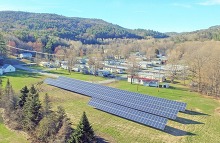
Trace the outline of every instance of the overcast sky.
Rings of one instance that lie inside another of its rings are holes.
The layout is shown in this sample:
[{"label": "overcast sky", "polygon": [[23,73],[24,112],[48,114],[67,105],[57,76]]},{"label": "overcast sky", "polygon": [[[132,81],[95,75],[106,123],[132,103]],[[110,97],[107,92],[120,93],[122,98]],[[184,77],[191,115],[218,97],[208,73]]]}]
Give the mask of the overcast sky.
[{"label": "overcast sky", "polygon": [[119,25],[126,28],[135,29],[139,28],[146,29],[150,29],[162,32],[184,32],[191,31],[208,28],[208,27],[216,25],[220,25],[220,0],[0,0],[0,10],[8,10],[21,11],[43,13],[53,13],[70,17],[74,17],[95,18],[102,19],[108,22]]}]

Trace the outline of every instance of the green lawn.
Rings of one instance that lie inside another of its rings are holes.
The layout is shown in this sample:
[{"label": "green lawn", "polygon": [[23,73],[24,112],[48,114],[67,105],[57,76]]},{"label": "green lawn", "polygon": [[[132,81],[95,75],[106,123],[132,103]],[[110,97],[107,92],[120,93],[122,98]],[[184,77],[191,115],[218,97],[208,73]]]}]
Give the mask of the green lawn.
[{"label": "green lawn", "polygon": [[105,78],[97,76],[89,75],[85,75],[81,73],[77,72],[71,72],[71,74],[68,74],[70,73],[66,70],[62,69],[58,69],[56,70],[51,70],[47,72],[51,73],[58,74],[58,75],[65,76],[81,80],[88,81],[101,81],[106,80]]},{"label": "green lawn", "polygon": [[39,70],[43,70],[48,69],[50,68],[46,68],[42,66],[36,65],[32,65],[28,66],[29,68]]},{"label": "green lawn", "polygon": [[13,131],[8,130],[5,126],[4,124],[0,123],[0,142],[3,143],[28,143],[27,139],[21,134]]},{"label": "green lawn", "polygon": [[[160,88],[159,93],[157,88],[132,85],[124,80],[107,85],[117,88],[142,93],[174,100],[186,102],[188,110],[193,110],[188,112],[188,114],[184,113],[179,113],[176,121],[169,120],[165,132],[142,125],[95,109],[87,104],[90,98],[77,94],[54,87],[44,84],[38,87],[41,88],[40,96],[41,100],[47,92],[51,99],[54,110],[59,105],[63,106],[72,122],[75,128],[83,112],[86,111],[88,118],[94,129],[96,134],[101,137],[110,142],[131,143],[135,142],[138,143],[144,143],[148,142],[157,143],[167,142],[178,143],[204,143],[208,142],[213,143],[218,143],[220,139],[220,126],[219,122],[220,116],[220,103],[218,100],[203,96],[193,92],[189,92],[188,88],[178,84],[174,85],[171,84],[172,88],[168,89]],[[21,74],[8,75],[13,86],[18,91],[24,84],[29,85],[42,81],[45,77],[35,74],[28,74],[22,71]],[[62,72],[58,74],[83,80],[90,80],[91,76],[89,75],[83,75],[79,73],[73,73],[70,75],[65,70],[54,70],[53,73]],[[1,123],[0,126],[0,138],[4,133],[1,128]],[[0,140],[0,142],[7,142],[7,140]],[[4,82],[8,78],[4,77]],[[24,79],[24,83],[20,81]],[[102,77],[101,80],[105,80]],[[94,77],[98,79],[99,77]]]},{"label": "green lawn", "polygon": [[0,143],[28,143],[27,139],[21,134],[17,132],[11,131],[5,127],[4,123],[3,125],[3,120],[0,112]]},{"label": "green lawn", "polygon": [[46,78],[42,76],[42,75],[30,73],[27,72],[22,70],[17,70],[16,72],[12,73],[7,73],[6,75],[0,76],[3,80],[3,87],[4,87],[7,81],[7,79],[9,79],[15,92],[19,92],[20,89],[25,86],[25,85],[30,86],[33,84],[35,84],[39,82],[43,81],[43,79]]},{"label": "green lawn", "polygon": [[[51,97],[53,102],[54,108],[59,105],[64,107],[74,126],[77,124],[83,111],[85,111],[88,115],[89,120],[92,124],[97,135],[99,135],[105,139],[110,142],[117,142],[124,143],[137,142],[141,143],[150,142],[174,142],[178,143],[181,142],[185,143],[189,142],[202,143],[210,142],[215,143],[219,142],[220,138],[220,124],[218,124],[220,117],[219,113],[216,112],[216,109],[220,107],[220,102],[214,99],[203,96],[193,92],[189,92],[186,87],[179,85],[173,85],[172,89],[159,89],[151,87],[138,86],[138,92],[164,98],[180,101],[187,102],[187,110],[193,110],[187,113],[189,114],[181,113],[178,114],[178,120],[176,121],[168,120],[168,126],[164,132],[120,118],[95,109],[87,105],[90,98],[76,94],[57,88],[46,85],[44,87],[45,89]],[[108,85],[110,86],[131,91],[137,92],[137,85],[132,85],[125,81],[122,81],[114,83]],[[43,98],[44,93],[40,94]]]}]

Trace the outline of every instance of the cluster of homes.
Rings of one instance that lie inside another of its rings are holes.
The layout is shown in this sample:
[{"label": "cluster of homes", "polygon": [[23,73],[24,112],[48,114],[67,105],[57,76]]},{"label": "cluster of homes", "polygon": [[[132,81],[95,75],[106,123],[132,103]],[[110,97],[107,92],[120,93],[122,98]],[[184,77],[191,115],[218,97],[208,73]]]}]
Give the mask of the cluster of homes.
[{"label": "cluster of homes", "polygon": [[[167,57],[162,55],[157,55],[157,58],[155,58],[150,61],[145,59],[145,56],[142,56],[140,53],[136,52],[138,53],[133,53],[132,57],[133,56],[135,56],[138,62],[139,67],[139,71],[134,75],[136,76],[127,75],[127,73],[129,66],[129,61],[122,58],[115,57],[114,60],[111,60],[101,61],[102,65],[102,67],[96,70],[93,66],[89,66],[89,59],[87,58],[78,58],[77,60],[77,64],[74,65],[71,70],[75,72],[80,72],[84,74],[89,74],[106,77],[113,78],[117,76],[121,76],[126,77],[127,81],[132,83],[141,84],[145,86],[151,86],[158,87],[159,85],[166,88],[170,86],[166,83],[165,83],[167,75],[169,69],[170,71],[169,65],[166,65],[167,59]],[[68,62],[66,61],[56,61],[52,63],[50,62],[41,62],[40,65],[46,67],[60,67],[64,69],[68,70]],[[21,58],[31,58],[33,54],[29,53],[22,53],[18,56]]]},{"label": "cluster of homes", "polygon": [[13,66],[8,64],[4,64],[1,68],[0,66],[0,75],[2,75],[6,73],[15,72],[16,70],[17,69]]},{"label": "cluster of homes", "polygon": [[[166,57],[162,56],[151,61],[145,61],[139,56],[135,56],[140,59],[138,63],[140,69],[136,74],[135,76],[128,75],[127,72],[129,67],[129,63],[128,61],[124,59],[110,60],[102,61],[102,67],[98,69],[95,70],[93,67],[88,64],[90,59],[86,58],[78,58],[77,60],[77,64],[76,64],[72,67],[72,71],[76,72],[80,72],[84,74],[95,74],[98,76],[113,78],[117,76],[121,76],[125,77],[128,82],[136,83],[137,84],[141,84],[145,86],[149,86],[158,87],[159,85],[166,88],[170,86],[169,85],[165,83],[166,79],[166,69],[163,63],[165,63],[167,59]],[[53,67],[58,65],[62,68],[67,70],[68,68],[68,62],[66,61],[58,61],[54,63],[53,64],[49,62],[41,62],[40,65],[48,67]]]}]

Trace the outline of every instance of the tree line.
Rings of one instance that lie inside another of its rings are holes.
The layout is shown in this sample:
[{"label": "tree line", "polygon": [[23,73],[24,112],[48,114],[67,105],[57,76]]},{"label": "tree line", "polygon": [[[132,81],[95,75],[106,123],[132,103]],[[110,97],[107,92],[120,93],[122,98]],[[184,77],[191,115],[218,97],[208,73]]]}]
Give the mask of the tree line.
[{"label": "tree line", "polygon": [[52,106],[51,104],[50,97],[46,93],[42,102],[39,99],[39,95],[36,89],[33,85],[29,88],[25,85],[20,91],[20,96],[15,95],[15,94],[9,80],[8,80],[4,89],[3,90],[2,84],[2,80],[0,80],[1,85],[0,92],[0,108],[3,108],[4,110],[3,116],[5,124],[6,124],[11,128],[17,130],[21,130],[27,133],[31,142],[38,143],[82,143],[86,143],[96,142],[96,138],[92,127],[89,122],[85,112],[84,111],[80,121],[75,129],[73,128],[70,120],[67,116],[64,109],[60,106],[58,106],[56,111],[52,110]]},{"label": "tree line", "polygon": [[168,64],[175,65],[179,65],[183,67],[182,71],[178,73],[175,66],[174,65],[172,69],[173,73],[172,74],[174,79],[186,80],[190,81],[189,85],[192,91],[196,91],[203,94],[213,96],[220,96],[220,59],[219,52],[220,54],[219,42],[213,41],[209,42],[207,41],[205,42],[187,42],[176,45],[174,48],[170,49],[168,53],[169,55]]}]

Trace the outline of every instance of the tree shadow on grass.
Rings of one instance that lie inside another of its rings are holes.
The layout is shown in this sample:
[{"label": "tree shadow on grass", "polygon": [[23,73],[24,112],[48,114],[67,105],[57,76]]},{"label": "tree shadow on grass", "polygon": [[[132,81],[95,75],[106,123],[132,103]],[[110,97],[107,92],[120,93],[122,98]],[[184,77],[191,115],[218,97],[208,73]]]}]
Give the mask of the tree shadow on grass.
[{"label": "tree shadow on grass", "polygon": [[47,73],[55,74],[64,75],[72,75],[70,73],[66,73],[54,71],[47,71]]},{"label": "tree shadow on grass", "polygon": [[174,136],[195,136],[196,134],[189,132],[179,129],[168,126],[167,125],[163,131],[164,132]]},{"label": "tree shadow on grass", "polygon": [[180,117],[178,117],[174,120],[173,121],[184,124],[204,124],[204,123],[196,121],[195,121],[188,119]]},{"label": "tree shadow on grass", "polygon": [[208,114],[199,112],[190,110],[184,110],[186,111],[182,112],[183,113],[191,115],[200,115],[211,116]]},{"label": "tree shadow on grass", "polygon": [[12,77],[29,78],[31,77],[32,78],[38,78],[42,77],[40,74],[36,73],[29,73],[25,71],[21,71],[20,70],[16,71],[12,73],[7,73],[0,77],[3,79],[4,78],[9,78],[10,79]]},{"label": "tree shadow on grass", "polygon": [[96,139],[97,139],[97,143],[110,143],[108,141],[103,138],[99,136],[97,136]]}]

